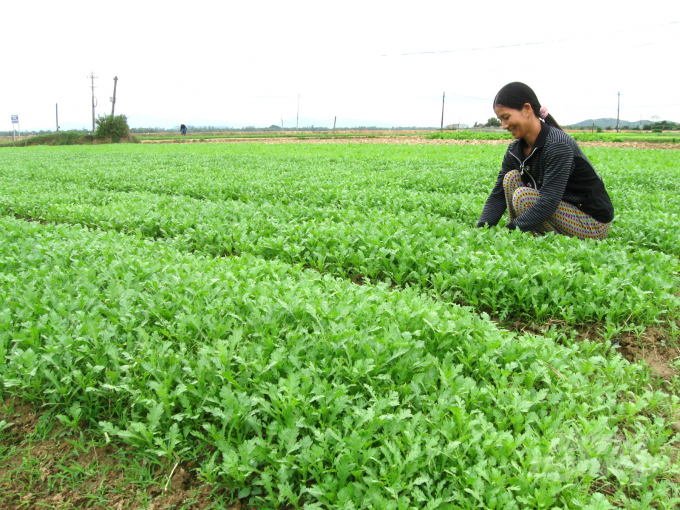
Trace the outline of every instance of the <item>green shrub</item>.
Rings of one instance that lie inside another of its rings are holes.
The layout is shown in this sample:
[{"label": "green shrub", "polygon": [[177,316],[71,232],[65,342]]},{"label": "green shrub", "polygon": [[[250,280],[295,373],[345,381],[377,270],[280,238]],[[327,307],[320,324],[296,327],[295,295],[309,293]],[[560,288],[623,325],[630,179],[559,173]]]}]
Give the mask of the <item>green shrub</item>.
[{"label": "green shrub", "polygon": [[111,116],[109,115],[98,116],[96,121],[97,127],[94,136],[96,140],[110,139],[115,143],[119,142],[121,138],[128,138],[130,133],[126,115]]},{"label": "green shrub", "polygon": [[601,127],[598,126],[597,129],[597,133],[602,133],[602,131],[603,131]]},{"label": "green shrub", "polygon": [[654,133],[662,133],[662,129],[658,128],[656,128],[652,130]]},{"label": "green shrub", "polygon": [[[77,132],[71,131],[64,132],[60,132],[53,135],[47,135],[46,138],[47,143],[44,144],[48,145],[77,145],[82,143],[81,139],[83,135]],[[50,144],[48,136],[52,138],[52,142]],[[39,140],[36,140],[35,144],[41,144]]]}]

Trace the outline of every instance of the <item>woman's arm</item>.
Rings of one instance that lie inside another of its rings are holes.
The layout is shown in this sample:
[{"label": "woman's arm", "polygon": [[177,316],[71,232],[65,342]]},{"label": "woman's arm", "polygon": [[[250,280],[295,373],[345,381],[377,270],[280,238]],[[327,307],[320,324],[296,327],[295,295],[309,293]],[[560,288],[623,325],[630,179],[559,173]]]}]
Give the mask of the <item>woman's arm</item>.
[{"label": "woman's arm", "polygon": [[478,227],[491,226],[497,225],[506,210],[506,203],[503,186],[503,181],[506,174],[512,170],[513,160],[508,151],[505,155],[501,170],[498,175],[495,185],[485,203],[484,207],[477,225]]}]

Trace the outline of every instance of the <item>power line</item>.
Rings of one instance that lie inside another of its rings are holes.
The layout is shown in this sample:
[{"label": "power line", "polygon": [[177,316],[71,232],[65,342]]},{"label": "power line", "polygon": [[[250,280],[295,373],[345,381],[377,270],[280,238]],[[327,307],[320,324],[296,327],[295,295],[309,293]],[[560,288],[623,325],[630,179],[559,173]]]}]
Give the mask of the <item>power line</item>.
[{"label": "power line", "polygon": [[[424,51],[418,52],[412,52],[396,54],[382,54],[381,57],[398,56],[408,56],[434,54],[441,54],[488,50],[501,49],[536,45],[551,44],[559,42],[566,42],[581,39],[583,36],[546,41],[538,41],[505,45],[480,47],[464,48],[449,50]],[[680,21],[674,21],[672,22],[665,23],[658,25],[651,25],[644,27],[638,28],[639,31],[647,28],[655,28],[667,26],[680,23]],[[613,33],[628,32],[628,30],[619,30],[608,33]],[[652,43],[647,43],[639,46],[643,46]]]},{"label": "power line", "polygon": [[427,51],[396,54],[391,55],[385,54],[381,55],[382,57],[395,56],[407,56],[433,54],[441,54],[462,52],[471,51],[477,51],[495,49],[499,49],[535,45],[546,44],[558,42],[568,41],[571,39],[561,39],[559,40],[522,43],[507,45],[492,46],[484,47],[464,48],[453,50]]},{"label": "power line", "polygon": [[[668,104],[646,105],[624,105],[624,109],[635,108],[659,108],[663,107],[676,106],[680,105],[680,103],[674,103],[672,104]],[[585,109],[606,108],[611,108],[611,105],[599,105],[601,106],[594,105],[596,106],[569,106],[569,108],[578,109]]]},{"label": "power line", "polygon": [[458,94],[449,94],[453,96],[465,98],[478,100],[485,101],[493,101],[493,99],[489,98],[482,98],[471,96],[464,95]]}]

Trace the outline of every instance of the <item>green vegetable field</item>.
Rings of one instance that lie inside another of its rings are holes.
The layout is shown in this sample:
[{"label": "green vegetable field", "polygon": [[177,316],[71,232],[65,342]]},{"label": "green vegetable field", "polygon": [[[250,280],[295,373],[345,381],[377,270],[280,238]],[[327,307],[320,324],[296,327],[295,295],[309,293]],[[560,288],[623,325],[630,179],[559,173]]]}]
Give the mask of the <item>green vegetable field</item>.
[{"label": "green vegetable field", "polygon": [[[540,509],[677,508],[680,503],[680,434],[676,426],[680,413],[680,150],[585,149],[605,181],[617,212],[608,241],[584,241],[553,235],[537,237],[501,228],[477,229],[475,225],[507,147],[487,145],[249,144],[129,145],[5,148],[0,157],[0,396],[48,410],[66,431],[84,430],[170,468],[180,464],[230,500],[258,508],[357,509]],[[661,370],[644,357],[650,351],[666,353]]]},{"label": "green vegetable field", "polygon": [[[644,132],[639,133],[631,132],[608,132],[594,133],[587,131],[571,131],[570,135],[579,142],[612,142],[616,143],[631,142],[663,143],[676,144],[680,142],[680,137],[677,132],[654,133]],[[471,131],[463,130],[461,131],[455,131],[435,132],[425,136],[426,139],[480,140],[512,140],[512,136],[506,132],[486,131]],[[146,139],[153,139],[150,135]]]}]

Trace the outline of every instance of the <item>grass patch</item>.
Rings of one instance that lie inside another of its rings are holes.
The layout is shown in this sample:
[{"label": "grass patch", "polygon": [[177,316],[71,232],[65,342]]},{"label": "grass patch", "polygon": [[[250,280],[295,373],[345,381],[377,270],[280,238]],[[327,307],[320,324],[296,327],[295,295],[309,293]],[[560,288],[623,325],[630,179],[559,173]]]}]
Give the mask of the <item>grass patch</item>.
[{"label": "grass patch", "polygon": [[77,132],[71,132],[67,131],[57,133],[33,136],[24,138],[16,141],[0,142],[0,147],[22,147],[40,145],[56,146],[67,145],[80,145],[91,144],[93,140],[92,135],[83,135]]},{"label": "grass patch", "polygon": [[118,142],[114,142],[110,137],[95,141],[95,138],[91,135],[86,135],[73,131],[65,131],[56,133],[26,137],[20,140],[14,141],[0,142],[0,147],[24,147],[41,145],[50,146],[87,145],[106,143],[141,143],[137,137],[132,136],[125,138],[118,138]]}]

